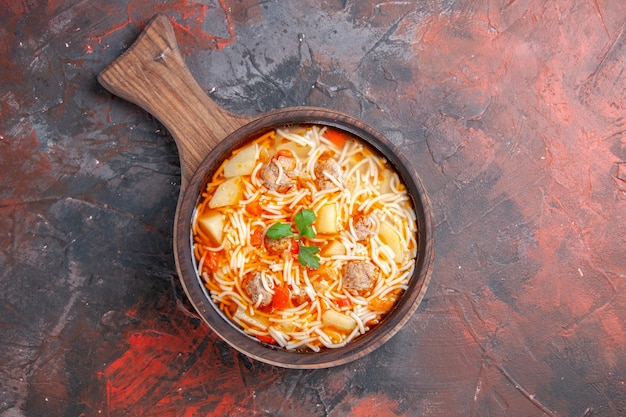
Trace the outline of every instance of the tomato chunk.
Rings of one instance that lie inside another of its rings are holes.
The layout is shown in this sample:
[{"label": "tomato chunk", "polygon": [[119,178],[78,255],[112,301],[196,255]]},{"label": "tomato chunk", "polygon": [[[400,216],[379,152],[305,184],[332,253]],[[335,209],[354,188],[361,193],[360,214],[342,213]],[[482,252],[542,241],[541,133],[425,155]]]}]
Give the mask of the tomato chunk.
[{"label": "tomato chunk", "polygon": [[346,136],[343,132],[333,129],[329,129],[322,135],[336,146],[340,148],[343,147],[344,144],[346,140]]},{"label": "tomato chunk", "polygon": [[260,341],[269,344],[276,344],[276,342],[271,336],[267,335],[257,335],[256,338]]},{"label": "tomato chunk", "polygon": [[219,265],[220,261],[224,254],[223,251],[208,251],[205,257],[204,266],[210,271],[214,273],[218,270]]},{"label": "tomato chunk", "polygon": [[262,246],[264,241],[263,234],[263,229],[259,226],[260,227],[256,227],[251,231],[250,240],[250,244],[255,247],[257,247],[257,248]]},{"label": "tomato chunk", "polygon": [[252,215],[256,216],[260,216],[263,212],[261,205],[258,200],[254,200],[246,205],[246,211]]},{"label": "tomato chunk", "polygon": [[289,307],[290,293],[288,289],[284,287],[276,287],[274,290],[274,294],[272,300],[272,305],[273,309],[278,310],[283,310]]},{"label": "tomato chunk", "polygon": [[349,307],[352,305],[352,301],[348,298],[347,297],[345,298],[339,298],[335,301],[336,305],[340,308]]},{"label": "tomato chunk", "polygon": [[298,255],[300,248],[299,243],[294,239],[292,242],[290,251],[293,256]]}]

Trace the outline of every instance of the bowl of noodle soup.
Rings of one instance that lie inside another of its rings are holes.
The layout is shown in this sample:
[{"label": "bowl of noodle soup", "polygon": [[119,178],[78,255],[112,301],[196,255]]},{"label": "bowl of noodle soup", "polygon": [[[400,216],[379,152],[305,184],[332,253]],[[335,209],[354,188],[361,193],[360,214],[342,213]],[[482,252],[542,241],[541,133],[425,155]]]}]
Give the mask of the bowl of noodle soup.
[{"label": "bowl of noodle soup", "polygon": [[200,164],[188,184],[178,209],[175,235],[178,266],[184,288],[196,310],[220,337],[241,353],[265,363],[290,368],[322,368],[344,364],[368,354],[387,341],[406,323],[417,308],[428,285],[433,257],[430,206],[422,185],[414,169],[384,136],[359,120],[337,112],[316,108],[293,108],[274,111],[239,128],[218,144]]},{"label": "bowl of noodle soup", "polygon": [[286,108],[251,117],[231,113],[215,103],[193,78],[181,55],[168,16],[156,14],[135,41],[121,56],[98,73],[98,81],[109,91],[147,110],[165,126],[177,144],[181,166],[181,186],[174,222],[174,256],[181,285],[197,313],[219,337],[242,354],[265,363],[288,368],[311,369],[341,365],[363,357],[384,344],[408,322],[422,300],[430,279],[434,251],[430,203],[414,166],[384,136],[360,120],[336,111],[312,107]]}]

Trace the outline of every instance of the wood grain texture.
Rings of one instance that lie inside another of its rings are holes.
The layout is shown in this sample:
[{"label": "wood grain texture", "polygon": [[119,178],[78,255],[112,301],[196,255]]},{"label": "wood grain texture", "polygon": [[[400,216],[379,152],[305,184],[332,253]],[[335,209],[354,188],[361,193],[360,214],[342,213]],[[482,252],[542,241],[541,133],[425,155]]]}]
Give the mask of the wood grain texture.
[{"label": "wood grain texture", "polygon": [[147,25],[133,45],[121,56],[98,74],[98,81],[111,92],[143,108],[162,122],[175,139],[179,151],[182,174],[182,191],[186,186],[187,182],[201,161],[217,143],[239,127],[252,119],[228,112],[213,102],[202,89],[191,74],[182,57],[171,25],[167,16],[163,14],[157,14]]}]

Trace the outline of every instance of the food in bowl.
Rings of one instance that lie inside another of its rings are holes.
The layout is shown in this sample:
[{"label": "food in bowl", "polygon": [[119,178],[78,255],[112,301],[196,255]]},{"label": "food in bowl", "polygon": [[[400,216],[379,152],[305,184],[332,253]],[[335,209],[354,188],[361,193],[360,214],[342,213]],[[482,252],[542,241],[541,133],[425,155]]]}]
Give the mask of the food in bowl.
[{"label": "food in bowl", "polygon": [[197,272],[209,292],[212,301],[234,325],[260,342],[290,351],[311,352],[341,347],[376,327],[391,310],[407,288],[415,267],[418,239],[415,211],[405,186],[386,159],[359,139],[345,131],[328,126],[299,124],[270,130],[237,149],[216,170],[201,196],[192,220],[193,252]]}]

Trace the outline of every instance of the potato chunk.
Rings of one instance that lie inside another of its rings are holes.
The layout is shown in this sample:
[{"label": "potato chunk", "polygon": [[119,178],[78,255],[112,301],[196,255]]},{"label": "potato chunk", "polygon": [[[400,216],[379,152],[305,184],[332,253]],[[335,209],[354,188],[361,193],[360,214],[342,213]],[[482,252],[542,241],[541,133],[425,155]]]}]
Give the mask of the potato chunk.
[{"label": "potato chunk", "polygon": [[330,203],[332,204],[327,204],[321,207],[317,215],[317,219],[315,223],[316,227],[318,233],[325,234],[335,234],[339,232],[338,215],[338,206],[334,203]]},{"label": "potato chunk", "polygon": [[338,312],[334,310],[328,309],[322,315],[322,322],[324,326],[334,327],[336,329],[348,333],[352,331],[357,325],[356,320],[351,317],[344,314]]},{"label": "potato chunk", "polygon": [[197,222],[202,231],[207,234],[209,238],[214,242],[211,243],[218,245],[222,242],[223,230],[225,220],[225,216],[223,214],[216,211],[209,211],[202,214],[197,220]]},{"label": "potato chunk", "polygon": [[381,241],[391,249],[394,254],[394,260],[397,262],[401,262],[404,255],[404,251],[401,238],[397,231],[387,222],[381,222],[379,232],[379,237]]},{"label": "potato chunk", "polygon": [[336,255],[346,255],[347,251],[346,248],[342,242],[337,240],[334,240],[324,247],[320,253],[320,255],[326,257],[330,257]]},{"label": "potato chunk", "polygon": [[237,204],[242,198],[244,189],[241,177],[235,177],[227,180],[218,186],[213,196],[208,204],[210,208],[222,207]]},{"label": "potato chunk", "polygon": [[258,315],[251,316],[247,311],[240,307],[239,307],[234,314],[234,318],[243,322],[249,326],[262,330],[267,330],[268,326],[269,326],[269,322],[266,317]]},{"label": "potato chunk", "polygon": [[229,178],[251,174],[256,164],[256,145],[251,145],[235,154],[224,166],[224,177]]}]

